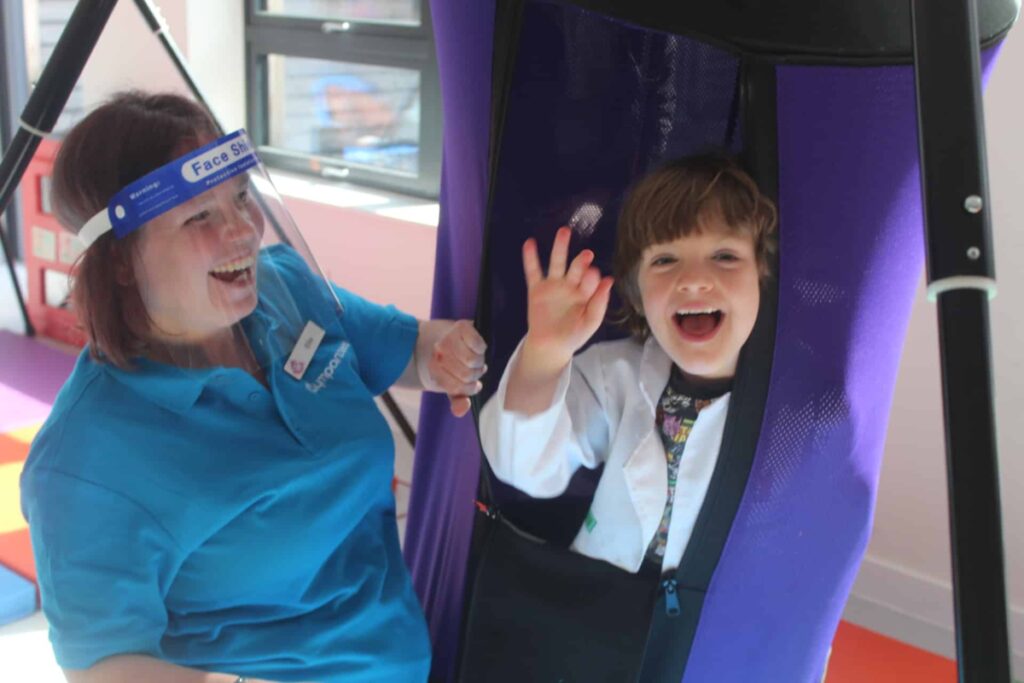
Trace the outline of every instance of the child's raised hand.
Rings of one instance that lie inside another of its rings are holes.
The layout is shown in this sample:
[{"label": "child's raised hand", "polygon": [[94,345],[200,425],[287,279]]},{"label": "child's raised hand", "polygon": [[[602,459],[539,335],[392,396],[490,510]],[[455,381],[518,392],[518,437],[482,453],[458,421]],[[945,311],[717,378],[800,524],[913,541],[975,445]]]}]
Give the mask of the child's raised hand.
[{"label": "child's raised hand", "polygon": [[523,245],[523,262],[528,294],[528,323],[527,344],[534,352],[544,354],[551,363],[567,363],[578,349],[598,330],[607,309],[613,278],[601,276],[600,271],[592,265],[594,253],[588,249],[579,253],[567,267],[568,248],[572,232],[568,227],[561,227],[556,235],[546,277],[541,267],[536,242],[532,237]]}]

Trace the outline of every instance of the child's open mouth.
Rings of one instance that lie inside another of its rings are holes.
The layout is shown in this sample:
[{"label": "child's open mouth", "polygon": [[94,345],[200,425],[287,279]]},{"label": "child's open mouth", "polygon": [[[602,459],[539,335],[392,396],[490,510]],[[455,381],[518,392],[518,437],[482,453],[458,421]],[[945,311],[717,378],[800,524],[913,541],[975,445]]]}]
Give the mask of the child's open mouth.
[{"label": "child's open mouth", "polygon": [[725,314],[721,310],[711,308],[698,310],[681,310],[674,313],[673,320],[677,329],[684,338],[690,341],[704,341],[714,336],[720,326]]},{"label": "child's open mouth", "polygon": [[255,263],[254,257],[249,256],[231,261],[215,268],[210,271],[210,276],[222,282],[239,286],[249,285],[253,279],[252,269]]}]

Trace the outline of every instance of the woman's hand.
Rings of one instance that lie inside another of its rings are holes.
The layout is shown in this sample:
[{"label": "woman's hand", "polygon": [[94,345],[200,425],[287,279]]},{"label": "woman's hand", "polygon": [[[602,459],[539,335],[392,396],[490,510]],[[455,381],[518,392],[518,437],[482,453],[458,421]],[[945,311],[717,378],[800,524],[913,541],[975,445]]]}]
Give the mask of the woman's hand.
[{"label": "woman's hand", "polygon": [[482,389],[480,379],[486,370],[484,355],[487,345],[469,320],[453,321],[429,321],[426,325],[448,325],[438,334],[424,334],[425,330],[421,330],[421,336],[429,339],[433,336],[426,365],[426,377],[421,377],[424,388],[449,394],[452,414],[459,418],[470,411],[470,398]]},{"label": "woman's hand", "polygon": [[528,331],[523,351],[531,357],[544,357],[546,366],[563,367],[597,330],[604,318],[608,305],[613,278],[601,276],[600,271],[592,265],[594,253],[588,249],[581,251],[567,268],[566,264],[571,231],[568,227],[561,227],[556,235],[552,248],[547,277],[543,272],[539,259],[536,241],[531,238],[523,245],[523,264],[528,293]]},{"label": "woman's hand", "polygon": [[479,380],[486,370],[484,355],[487,345],[469,320],[434,320],[418,320],[418,335],[413,356],[397,382],[398,386],[448,394],[451,402],[451,411],[457,418],[465,415],[471,407],[469,397],[479,392],[483,386]]}]

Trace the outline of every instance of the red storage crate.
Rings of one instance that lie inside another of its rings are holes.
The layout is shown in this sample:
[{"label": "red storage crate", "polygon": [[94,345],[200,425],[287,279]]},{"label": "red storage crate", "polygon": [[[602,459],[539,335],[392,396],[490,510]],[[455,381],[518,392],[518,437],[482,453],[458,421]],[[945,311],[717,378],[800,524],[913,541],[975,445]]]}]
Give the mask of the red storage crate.
[{"label": "red storage crate", "polygon": [[20,186],[23,209],[23,250],[28,277],[27,306],[30,319],[38,335],[79,347],[86,343],[84,332],[78,323],[69,298],[69,279],[75,262],[83,249],[77,237],[62,229],[52,212],[49,189],[54,160],[60,143],[53,140],[42,140],[24,175]]}]

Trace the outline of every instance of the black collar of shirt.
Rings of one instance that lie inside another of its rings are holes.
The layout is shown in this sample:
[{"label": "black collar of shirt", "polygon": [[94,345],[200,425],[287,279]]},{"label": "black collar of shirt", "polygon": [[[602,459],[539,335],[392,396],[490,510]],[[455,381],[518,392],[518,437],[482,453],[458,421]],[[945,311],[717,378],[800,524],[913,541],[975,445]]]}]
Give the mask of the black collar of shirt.
[{"label": "black collar of shirt", "polygon": [[702,380],[696,381],[685,376],[677,365],[673,364],[669,380],[669,384],[676,393],[700,400],[712,400],[720,397],[730,391],[732,386],[732,378],[711,380]]}]

